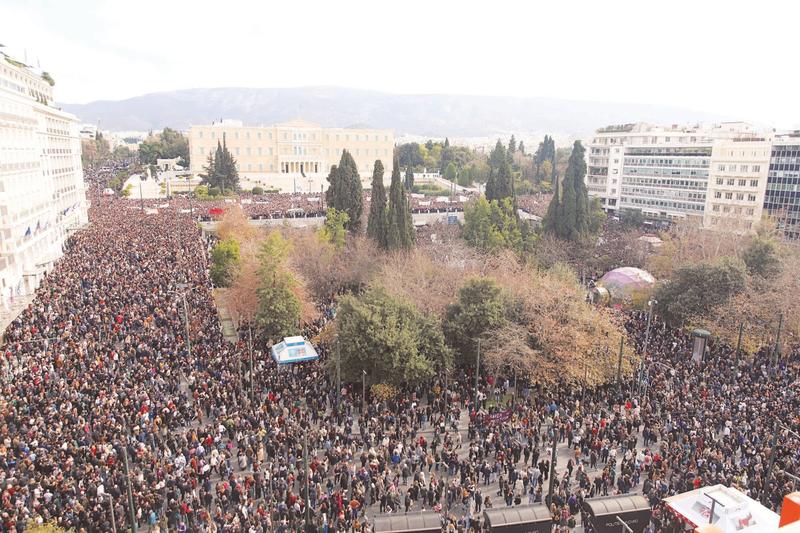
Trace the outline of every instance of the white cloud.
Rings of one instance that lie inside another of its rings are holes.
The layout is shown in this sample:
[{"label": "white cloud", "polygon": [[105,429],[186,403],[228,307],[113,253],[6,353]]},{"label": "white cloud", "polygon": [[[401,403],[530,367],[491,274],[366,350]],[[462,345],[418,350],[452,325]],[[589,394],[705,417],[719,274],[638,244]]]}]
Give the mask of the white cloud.
[{"label": "white cloud", "polygon": [[136,2],[8,0],[0,8],[0,32],[4,44],[25,49],[56,77],[58,99],[71,102],[125,98],[148,92],[195,87],[232,86],[273,87],[312,85],[337,85],[405,93],[456,93],[562,97],[589,100],[663,104],[709,111],[786,127],[800,125],[798,50],[795,22],[800,18],[800,5],[790,0],[751,2],[694,1],[540,2],[434,2],[418,0],[395,2],[286,0],[278,2],[140,0]]}]

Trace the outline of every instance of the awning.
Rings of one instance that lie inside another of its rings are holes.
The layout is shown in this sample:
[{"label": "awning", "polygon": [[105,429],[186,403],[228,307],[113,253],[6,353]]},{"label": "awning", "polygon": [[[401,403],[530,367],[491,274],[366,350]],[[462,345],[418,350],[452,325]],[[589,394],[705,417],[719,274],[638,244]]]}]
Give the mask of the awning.
[{"label": "awning", "polygon": [[484,511],[484,519],[489,531],[508,533],[550,533],[552,529],[552,518],[546,506],[540,504],[514,507],[500,507]]},{"label": "awning", "polygon": [[401,515],[388,515],[376,516],[374,520],[374,533],[435,533],[441,532],[442,528],[440,515],[435,512],[421,512]]},{"label": "awning", "polygon": [[618,533],[623,528],[617,517],[621,518],[635,533],[642,533],[650,522],[651,510],[648,500],[639,494],[599,498],[585,499],[582,506],[588,517],[589,522],[597,533]]}]

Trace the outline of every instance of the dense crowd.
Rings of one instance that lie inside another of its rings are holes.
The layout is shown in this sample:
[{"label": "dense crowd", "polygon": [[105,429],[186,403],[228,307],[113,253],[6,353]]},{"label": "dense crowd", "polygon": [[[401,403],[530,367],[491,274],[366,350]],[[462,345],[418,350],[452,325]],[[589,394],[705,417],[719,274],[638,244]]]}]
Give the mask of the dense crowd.
[{"label": "dense crowd", "polygon": [[[268,356],[264,339],[234,344],[224,341],[211,294],[206,245],[191,215],[178,212],[147,214],[126,207],[134,201],[94,197],[89,226],[70,238],[68,251],[39,289],[35,301],[6,330],[2,361],[3,393],[0,402],[0,531],[21,531],[29,521],[52,522],[77,531],[106,532],[133,520],[152,531],[299,531],[308,525],[326,531],[369,531],[375,514],[430,510],[441,513],[444,531],[480,530],[480,515],[486,508],[537,503],[548,505],[560,531],[574,526],[585,498],[636,491],[646,495],[654,507],[653,530],[665,531],[672,527],[660,501],[669,495],[716,482],[736,486],[776,509],[800,467],[800,438],[778,425],[798,429],[798,358],[794,352],[784,355],[773,370],[769,351],[760,352],[731,372],[731,347],[714,344],[699,366],[689,361],[689,337],[654,321],[647,352],[645,371],[647,393],[632,380],[587,390],[565,384],[546,386],[519,383],[510,398],[510,381],[502,376],[482,376],[476,406],[470,370],[451,375],[445,391],[441,381],[410,387],[393,400],[367,399],[363,414],[359,385],[338,387],[318,361],[280,370]],[[336,295],[319,305],[323,316],[304,331],[311,337],[334,315]],[[641,349],[646,332],[646,317],[632,314],[626,326]],[[773,453],[776,459],[769,480],[765,470]],[[557,462],[551,465],[553,443],[559,451]]]}]

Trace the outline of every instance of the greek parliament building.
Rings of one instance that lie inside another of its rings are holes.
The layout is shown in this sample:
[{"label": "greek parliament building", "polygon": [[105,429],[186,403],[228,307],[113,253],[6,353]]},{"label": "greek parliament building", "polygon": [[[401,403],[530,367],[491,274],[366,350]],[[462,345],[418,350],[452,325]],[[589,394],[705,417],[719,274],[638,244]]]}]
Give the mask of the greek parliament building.
[{"label": "greek parliament building", "polygon": [[329,173],[331,166],[338,163],[343,150],[348,150],[354,159],[362,178],[370,178],[375,160],[381,160],[390,175],[394,146],[393,131],[385,130],[350,128],[325,128],[309,122],[298,120],[267,126],[244,126],[241,121],[225,120],[210,125],[189,127],[189,137],[191,169],[192,173],[202,173],[209,154],[215,150],[218,142],[224,138],[229,150],[237,161],[240,178],[247,182],[268,184],[281,182],[280,178],[294,178],[302,182],[306,178],[324,179]]},{"label": "greek parliament building", "polygon": [[800,167],[793,158],[798,152],[791,148],[794,134],[781,135],[739,121],[715,124],[673,125],[665,126],[641,123],[610,126],[599,129],[587,143],[587,166],[586,183],[589,195],[598,198],[608,212],[636,210],[649,220],[675,220],[693,218],[708,228],[733,229],[744,232],[755,230],[765,213],[774,216],[789,210],[785,231],[797,224],[798,212],[792,210],[800,176]]},{"label": "greek parliament building", "polygon": [[72,232],[87,223],[87,204],[84,188],[79,132],[80,124],[76,117],[55,107],[52,86],[40,72],[17,61],[0,51],[0,292],[3,308],[7,311],[21,303],[18,297],[31,294],[45,274],[62,254],[65,241]]}]

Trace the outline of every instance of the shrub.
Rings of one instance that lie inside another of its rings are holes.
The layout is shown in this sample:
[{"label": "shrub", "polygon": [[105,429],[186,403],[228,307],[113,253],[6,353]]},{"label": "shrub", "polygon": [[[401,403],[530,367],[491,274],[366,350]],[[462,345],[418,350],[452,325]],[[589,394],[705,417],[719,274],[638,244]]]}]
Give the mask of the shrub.
[{"label": "shrub", "polygon": [[263,188],[259,186],[254,186],[251,191],[253,195],[262,195],[264,194],[264,190]]}]

